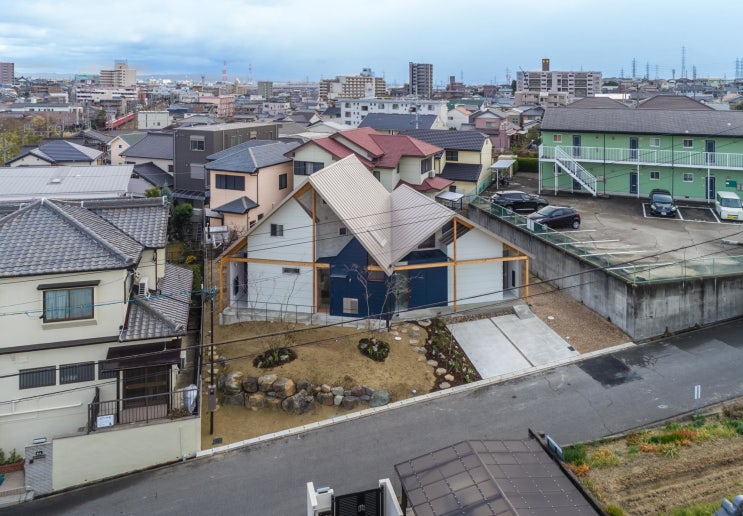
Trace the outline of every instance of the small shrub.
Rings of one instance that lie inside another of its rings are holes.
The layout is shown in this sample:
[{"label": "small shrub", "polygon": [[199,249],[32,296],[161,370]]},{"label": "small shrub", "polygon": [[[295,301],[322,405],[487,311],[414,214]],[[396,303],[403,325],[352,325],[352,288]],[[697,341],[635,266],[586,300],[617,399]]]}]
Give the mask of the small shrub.
[{"label": "small shrub", "polygon": [[612,504],[607,506],[605,510],[608,515],[611,516],[624,516],[623,510],[619,507],[615,505]]},{"label": "small shrub", "polygon": [[584,463],[579,465],[569,463],[565,465],[571,471],[578,477],[585,477],[590,469],[589,465]]},{"label": "small shrub", "polygon": [[380,340],[372,339],[371,340],[364,338],[359,341],[358,348],[362,354],[378,362],[383,362],[389,354],[390,347],[388,343]]},{"label": "small shrub", "polygon": [[643,452],[648,453],[656,452],[658,449],[658,445],[656,444],[644,442],[639,444],[639,450]]},{"label": "small shrub", "polygon": [[608,448],[600,448],[588,458],[588,464],[592,467],[600,468],[605,467],[615,466],[620,464],[620,458]]},{"label": "small shrub", "polygon": [[280,348],[273,348],[261,353],[254,358],[253,363],[254,367],[267,369],[282,365],[290,362],[297,358],[296,352],[293,349],[285,347]]},{"label": "small shrub", "polygon": [[646,440],[646,434],[642,432],[633,432],[628,434],[625,439],[628,446],[635,446]]},{"label": "small shrub", "polygon": [[627,454],[629,457],[633,457],[637,455],[639,451],[637,445],[632,445],[628,446]]},{"label": "small shrub", "polygon": [[677,451],[677,444],[674,442],[669,442],[658,445],[658,452],[670,458],[675,458]]},{"label": "small shrub", "polygon": [[587,453],[586,448],[584,444],[576,444],[576,445],[568,447],[563,450],[564,462],[576,465],[581,465],[586,463],[586,459]]}]

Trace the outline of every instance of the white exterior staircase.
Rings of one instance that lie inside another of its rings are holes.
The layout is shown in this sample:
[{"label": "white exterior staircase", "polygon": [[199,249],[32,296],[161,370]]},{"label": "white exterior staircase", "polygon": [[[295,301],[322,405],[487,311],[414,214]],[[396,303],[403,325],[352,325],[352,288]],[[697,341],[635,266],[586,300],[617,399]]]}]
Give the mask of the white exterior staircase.
[{"label": "white exterior staircase", "polygon": [[560,147],[555,147],[555,163],[572,177],[594,196],[597,196],[597,179],[583,167],[569,154]]}]

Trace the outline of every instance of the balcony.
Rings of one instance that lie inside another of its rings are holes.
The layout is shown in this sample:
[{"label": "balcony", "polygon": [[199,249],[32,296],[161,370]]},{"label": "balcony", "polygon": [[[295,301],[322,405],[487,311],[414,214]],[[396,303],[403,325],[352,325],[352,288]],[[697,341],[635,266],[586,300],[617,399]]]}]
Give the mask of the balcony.
[{"label": "balcony", "polygon": [[632,164],[648,166],[691,168],[708,168],[734,170],[743,170],[743,154],[673,150],[664,150],[619,148],[558,146],[553,147],[541,145],[539,153],[539,160],[556,160],[556,149],[560,149],[577,161],[586,162],[597,162],[611,164]]},{"label": "balcony", "polygon": [[105,401],[99,401],[97,392],[93,402],[88,405],[88,433],[103,428],[134,423],[147,423],[186,417],[198,416],[198,388],[194,388],[167,393]]}]

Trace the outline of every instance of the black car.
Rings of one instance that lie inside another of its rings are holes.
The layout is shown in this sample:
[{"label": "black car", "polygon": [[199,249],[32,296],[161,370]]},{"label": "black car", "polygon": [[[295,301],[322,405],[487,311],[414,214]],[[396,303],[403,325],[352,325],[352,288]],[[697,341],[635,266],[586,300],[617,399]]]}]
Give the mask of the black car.
[{"label": "black car", "polygon": [[547,206],[527,216],[536,223],[538,223],[553,228],[568,228],[579,229],[581,221],[580,215],[573,207]]},{"label": "black car", "polygon": [[517,212],[527,211],[532,212],[538,210],[543,207],[549,205],[548,201],[535,195],[528,194],[521,191],[509,190],[495,192],[491,197],[491,203],[495,204],[507,209]]},{"label": "black car", "polygon": [[674,217],[676,216],[677,208],[671,194],[668,190],[660,189],[654,189],[649,193],[650,209],[650,213],[653,215]]}]

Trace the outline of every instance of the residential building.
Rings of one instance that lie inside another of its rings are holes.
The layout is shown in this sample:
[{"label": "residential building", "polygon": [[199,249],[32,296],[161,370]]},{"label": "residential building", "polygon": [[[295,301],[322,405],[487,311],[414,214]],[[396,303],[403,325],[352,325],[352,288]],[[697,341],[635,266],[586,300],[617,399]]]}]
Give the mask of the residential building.
[{"label": "residential building", "polygon": [[[3,335],[0,339],[0,389],[6,402],[0,408],[0,448],[17,451],[26,458],[26,485],[38,495],[195,455],[200,448],[200,424],[196,404],[198,377],[192,360],[195,337],[187,332],[193,271],[166,263],[165,248],[169,209],[166,198],[71,202],[40,199],[0,218],[0,303],[4,308]],[[193,390],[178,390],[193,383]]]},{"label": "residential building", "polygon": [[21,113],[30,116],[42,116],[51,124],[62,124],[65,126],[79,126],[83,120],[83,108],[79,104],[64,102],[20,102],[16,101],[9,105],[4,106],[3,109],[15,113]]},{"label": "residential building", "polygon": [[430,99],[433,95],[433,65],[431,64],[417,63],[409,62],[409,89],[408,93],[423,99]]},{"label": "residential building", "polygon": [[14,82],[14,63],[10,62],[0,62],[0,84],[8,84],[12,85]]},{"label": "residential building", "polygon": [[203,104],[207,104],[215,106],[215,108],[212,112],[218,117],[225,118],[231,118],[235,113],[235,95],[207,95],[199,97],[198,102]]},{"label": "residential building", "polygon": [[125,163],[125,158],[120,154],[142,139],[148,134],[145,132],[135,132],[133,133],[120,134],[114,137],[108,144],[108,154],[110,157],[110,161],[112,165],[120,165]]},{"label": "residential building", "polygon": [[174,172],[174,135],[173,131],[148,131],[144,137],[139,139],[126,149],[120,152],[119,156],[124,159],[125,164],[132,164],[153,163],[164,171],[173,174]]},{"label": "residential building", "polygon": [[206,157],[244,142],[256,139],[263,140],[275,140],[278,136],[279,124],[269,123],[222,123],[224,124],[200,125],[176,128],[174,138],[174,175],[174,194],[177,199],[180,194],[187,195],[189,200],[202,203],[209,184],[207,175],[204,167],[208,161]]},{"label": "residential building", "polygon": [[424,100],[412,98],[361,98],[357,99],[345,98],[338,98],[335,105],[340,108],[340,122],[351,127],[358,127],[366,116],[373,113],[401,114],[438,115],[442,120],[446,120],[447,107],[445,101],[435,100]]},{"label": "residential building", "polygon": [[514,101],[517,105],[522,104],[536,104],[545,107],[558,107],[568,105],[572,99],[568,92],[564,91],[550,91],[546,92],[536,91],[517,91],[514,95]]},{"label": "residential building", "polygon": [[137,111],[137,129],[142,130],[161,130],[171,125],[171,117],[169,111]]},{"label": "residential building", "polygon": [[298,146],[296,142],[287,143],[282,141],[260,140],[252,140],[206,157],[210,161],[205,166],[210,176],[210,210],[222,215],[222,222],[212,221],[212,225],[225,225],[238,235],[242,236],[282,200],[294,190],[293,162],[285,155]]},{"label": "residential building", "polygon": [[13,167],[64,166],[84,166],[99,165],[103,163],[104,152],[64,140],[47,140],[38,147],[28,149],[22,149],[18,155],[6,163],[7,166]]},{"label": "residential building", "polygon": [[[251,229],[246,237],[238,241],[224,253],[220,267],[229,279],[229,288],[223,289],[220,307],[230,305],[235,310],[267,307],[271,310],[356,317],[385,317],[396,311],[422,307],[451,306],[455,309],[462,304],[499,301],[515,294],[524,281],[527,256],[509,246],[501,239],[404,184],[390,193],[369,173],[366,165],[355,155],[350,155],[314,174]],[[263,280],[271,278],[271,288],[258,287]],[[512,276],[517,283],[515,291],[509,290]]]},{"label": "residential building", "polygon": [[704,110],[601,108],[547,108],[542,121],[542,144],[539,151],[541,188],[553,191],[583,191],[593,194],[639,197],[646,196],[655,188],[668,189],[675,198],[703,201],[713,200],[717,191],[731,191],[739,194],[743,186],[743,114],[735,112]]},{"label": "residential building", "polygon": [[[508,120],[508,116],[505,111],[495,108],[484,108],[470,115],[469,123],[467,129],[479,131],[488,135],[492,143],[495,152],[502,152],[509,149],[511,144],[511,137],[519,127],[514,128]],[[463,125],[462,129],[466,129]]]},{"label": "residential building", "polygon": [[[565,93],[570,97],[586,97],[601,93],[602,75],[599,71],[550,71],[549,59],[545,59],[542,63],[542,70],[532,71],[518,71],[517,76],[517,92],[524,92],[548,94],[552,92]],[[532,98],[524,98],[517,101],[521,103],[534,103]]]},{"label": "residential building", "polygon": [[437,130],[446,129],[446,123],[437,115],[402,114],[386,113],[371,113],[360,123],[359,128],[372,128],[383,134],[396,134],[410,130],[417,129],[432,129]]},{"label": "residential building", "polygon": [[431,130],[420,129],[407,131],[403,134],[444,149],[441,153],[437,154],[434,165],[437,173],[442,178],[453,182],[449,187],[450,191],[465,194],[479,194],[492,183],[490,167],[493,162],[493,154],[492,143],[486,134],[478,131],[465,131]]},{"label": "residential building", "polygon": [[386,83],[384,79],[380,77],[375,77],[373,72],[369,68],[365,68],[360,75],[346,76],[338,76],[334,79],[325,79],[320,81],[318,97],[324,101],[340,98],[358,98],[381,97],[386,96]]},{"label": "residential building", "polygon": [[127,62],[123,60],[117,60],[114,64],[114,68],[110,70],[100,70],[99,85],[103,87],[112,88],[131,88],[136,86],[136,70],[129,68]]},{"label": "residential building", "polygon": [[461,130],[463,124],[468,124],[470,115],[476,111],[476,109],[470,109],[468,106],[458,105],[447,112],[447,118],[446,123],[447,129],[456,130]]},{"label": "residential building", "polygon": [[306,142],[287,154],[294,159],[294,189],[300,188],[309,176],[323,168],[354,153],[373,176],[390,192],[402,183],[410,186],[432,197],[448,189],[452,182],[437,176],[434,166],[435,156],[444,149],[409,136],[397,135],[384,135],[370,128],[359,128],[338,133]]},{"label": "residential building", "polygon": [[264,99],[268,99],[273,97],[273,81],[257,81],[257,94]]}]

